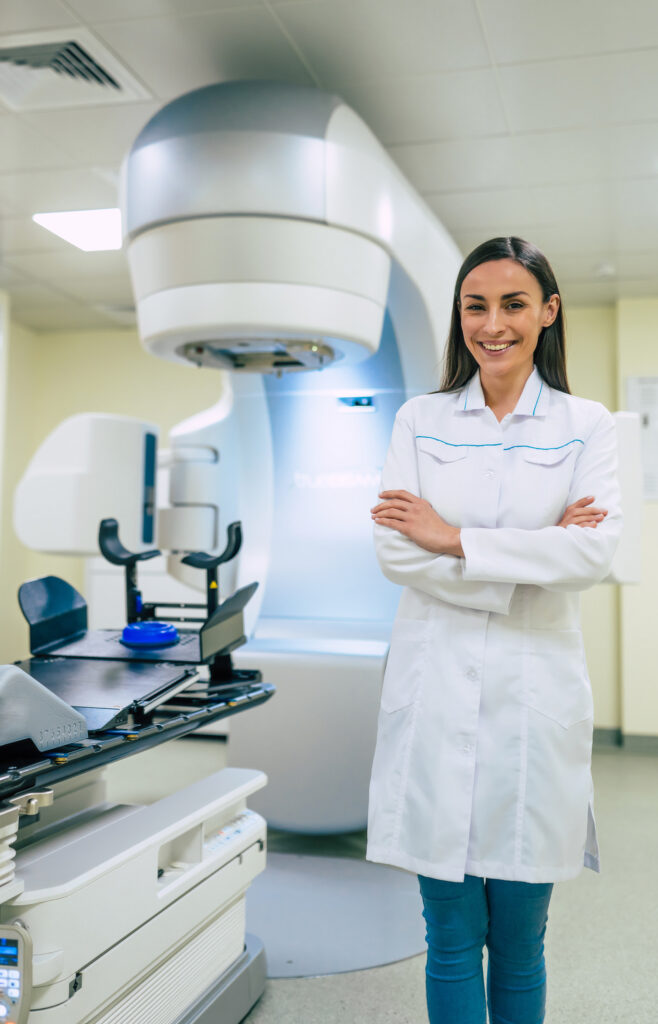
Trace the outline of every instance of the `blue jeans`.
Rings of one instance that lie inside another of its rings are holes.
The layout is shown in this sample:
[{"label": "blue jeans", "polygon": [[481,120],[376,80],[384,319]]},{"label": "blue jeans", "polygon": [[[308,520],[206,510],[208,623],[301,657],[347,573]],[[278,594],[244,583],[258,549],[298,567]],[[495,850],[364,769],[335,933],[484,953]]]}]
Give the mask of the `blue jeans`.
[{"label": "blue jeans", "polygon": [[488,950],[487,996],[491,1024],[542,1024],[545,1015],[546,981],[543,941],[553,883],[539,884],[489,879],[466,875],[463,882],[450,882],[419,876],[428,947],[426,974],[427,1005],[430,1024],[486,1024],[487,1016],[481,952],[486,942]]}]

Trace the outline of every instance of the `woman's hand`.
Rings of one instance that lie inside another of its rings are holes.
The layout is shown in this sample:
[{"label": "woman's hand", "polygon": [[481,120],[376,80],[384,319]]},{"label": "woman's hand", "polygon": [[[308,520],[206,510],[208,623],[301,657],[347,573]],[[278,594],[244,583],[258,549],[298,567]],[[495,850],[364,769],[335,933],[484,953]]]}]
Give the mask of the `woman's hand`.
[{"label": "woman's hand", "polygon": [[398,531],[422,548],[435,554],[452,554],[463,558],[459,529],[448,524],[437,514],[429,502],[404,490],[383,491],[378,495],[385,500],[371,509],[372,518],[376,524],[386,526]]},{"label": "woman's hand", "polygon": [[592,495],[579,500],[567,507],[561,520],[557,525],[564,527],[571,525],[577,525],[581,527],[591,527],[595,528],[605,517],[608,513],[607,510],[589,507],[595,499]]}]

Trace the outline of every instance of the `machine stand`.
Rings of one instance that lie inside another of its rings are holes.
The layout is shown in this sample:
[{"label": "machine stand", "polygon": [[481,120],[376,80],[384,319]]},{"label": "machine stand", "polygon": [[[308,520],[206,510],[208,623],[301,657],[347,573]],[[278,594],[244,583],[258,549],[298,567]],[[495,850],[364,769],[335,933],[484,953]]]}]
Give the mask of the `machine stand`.
[{"label": "machine stand", "polygon": [[258,938],[247,933],[245,937],[245,948],[242,955],[184,1014],[176,1020],[174,1024],[239,1024],[249,1012],[264,991],[266,980],[266,959],[263,944]]}]

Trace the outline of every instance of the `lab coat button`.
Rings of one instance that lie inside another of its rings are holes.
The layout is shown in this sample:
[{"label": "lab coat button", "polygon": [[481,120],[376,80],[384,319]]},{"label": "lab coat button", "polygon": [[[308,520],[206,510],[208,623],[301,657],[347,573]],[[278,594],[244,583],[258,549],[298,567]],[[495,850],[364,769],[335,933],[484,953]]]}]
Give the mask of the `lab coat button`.
[{"label": "lab coat button", "polygon": [[473,681],[477,680],[478,676],[478,673],[476,669],[472,668],[470,668],[467,673],[467,675],[468,679]]},{"label": "lab coat button", "polygon": [[490,479],[494,478],[495,473],[491,470],[487,470],[484,475],[485,475],[485,478]]}]

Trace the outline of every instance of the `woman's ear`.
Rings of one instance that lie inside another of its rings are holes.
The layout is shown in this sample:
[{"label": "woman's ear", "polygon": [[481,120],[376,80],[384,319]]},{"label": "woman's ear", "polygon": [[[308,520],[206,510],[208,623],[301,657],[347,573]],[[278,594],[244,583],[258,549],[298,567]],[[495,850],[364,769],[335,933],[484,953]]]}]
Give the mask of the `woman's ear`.
[{"label": "woman's ear", "polygon": [[553,324],[558,314],[560,306],[560,297],[556,292],[546,301],[546,310],[544,318],[542,322],[542,327],[547,327]]}]

